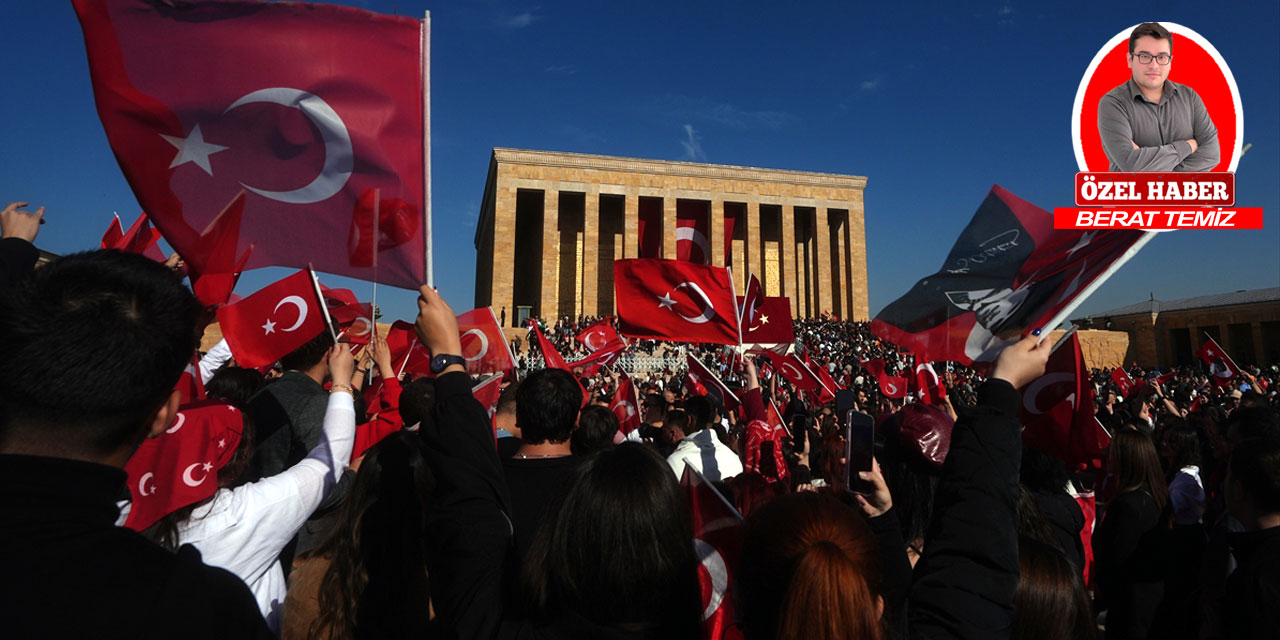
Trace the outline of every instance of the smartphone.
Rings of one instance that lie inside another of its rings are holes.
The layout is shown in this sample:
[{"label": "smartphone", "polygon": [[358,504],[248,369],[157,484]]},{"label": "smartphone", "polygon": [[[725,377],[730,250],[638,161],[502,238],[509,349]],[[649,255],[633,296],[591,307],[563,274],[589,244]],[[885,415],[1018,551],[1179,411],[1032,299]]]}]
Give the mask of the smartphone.
[{"label": "smartphone", "polygon": [[873,463],[874,431],[875,421],[873,417],[867,414],[850,409],[845,415],[845,454],[846,464],[844,474],[846,485],[851,492],[866,495],[874,492],[874,484],[859,477],[858,472],[871,472]]}]

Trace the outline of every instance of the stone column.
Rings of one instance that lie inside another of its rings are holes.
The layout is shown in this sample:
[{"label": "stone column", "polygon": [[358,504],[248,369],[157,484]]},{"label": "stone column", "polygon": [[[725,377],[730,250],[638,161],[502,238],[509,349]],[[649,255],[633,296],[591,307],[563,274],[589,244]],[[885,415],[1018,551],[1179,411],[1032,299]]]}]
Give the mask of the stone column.
[{"label": "stone column", "polygon": [[663,196],[663,237],[662,256],[666,259],[675,259],[677,255],[676,248],[676,230],[677,226],[676,217],[676,199],[669,196]]},{"label": "stone column", "polygon": [[833,310],[843,320],[848,320],[852,318],[851,292],[848,280],[848,241],[849,219],[847,210],[837,230],[836,262],[838,273],[836,279],[839,289],[840,307],[839,311]]},{"label": "stone column", "polygon": [[580,276],[582,280],[582,314],[590,316],[598,315],[599,270],[601,267],[599,257],[599,194],[598,185],[588,185],[584,199],[583,266]]},{"label": "stone column", "polygon": [[[515,238],[517,190],[504,180],[499,179],[494,193],[493,246],[492,254],[494,261],[491,284],[491,305],[497,313],[505,306],[508,310],[508,322],[512,321],[516,312],[514,302]],[[497,260],[496,256],[505,256],[505,260]]]},{"label": "stone column", "polygon": [[761,213],[759,200],[750,199],[746,205],[744,222],[747,226],[747,238],[745,250],[745,258],[746,264],[743,270],[744,288],[747,277],[747,271],[763,280],[764,276],[763,263],[763,248],[761,228]]},{"label": "stone column", "polygon": [[849,217],[849,233],[852,240],[850,251],[850,270],[852,278],[851,307],[852,320],[869,320],[869,308],[867,270],[867,252],[863,204],[859,198],[859,202],[850,202]]},{"label": "stone column", "polygon": [[802,291],[801,280],[798,275],[802,273],[797,256],[797,248],[795,234],[795,207],[791,204],[784,204],[781,208],[781,255],[782,267],[780,271],[783,285],[782,294],[790,298],[792,316],[797,318],[800,314],[800,296]]},{"label": "stone column", "polygon": [[629,191],[624,197],[624,210],[623,257],[628,258],[637,258],[639,242],[638,215],[638,194]]},{"label": "stone column", "polygon": [[819,295],[815,296],[818,306],[815,315],[821,314],[822,311],[834,311],[832,293],[831,248],[828,210],[824,202],[815,208],[815,228],[816,272],[814,280]]},{"label": "stone column", "polygon": [[542,272],[540,306],[539,313],[550,324],[558,317],[560,239],[559,224],[559,195],[558,184],[551,184],[544,191],[544,201],[542,243]]},{"label": "stone column", "polygon": [[[709,240],[711,255],[709,259],[711,265],[721,267],[725,266],[724,226],[725,222],[725,203],[722,197],[713,196],[709,206],[710,223],[709,228],[711,236]],[[744,277],[735,272],[734,277],[735,284]]]}]

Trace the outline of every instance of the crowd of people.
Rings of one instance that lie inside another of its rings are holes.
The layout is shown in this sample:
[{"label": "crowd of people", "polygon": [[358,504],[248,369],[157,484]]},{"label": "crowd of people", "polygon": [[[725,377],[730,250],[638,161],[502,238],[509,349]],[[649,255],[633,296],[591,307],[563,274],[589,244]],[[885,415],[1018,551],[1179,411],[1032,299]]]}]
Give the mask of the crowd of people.
[{"label": "crowd of people", "polygon": [[[493,413],[472,394],[477,380],[455,361],[423,379],[397,378],[385,341],[376,337],[357,357],[326,330],[280,360],[275,377],[239,367],[224,344],[193,360],[207,315],[174,270],[141,256],[111,250],[74,254],[34,270],[38,217],[15,204],[0,212],[0,349],[10,366],[0,385],[0,556],[6,571],[0,602],[6,637],[567,638],[1247,638],[1280,634],[1280,371],[1250,366],[1227,386],[1212,383],[1200,365],[1160,373],[1128,367],[1143,384],[1124,398],[1107,370],[1091,372],[1099,418],[1111,443],[1097,463],[1072,466],[1021,443],[1021,391],[1042,375],[1053,343],[1031,336],[1006,348],[986,371],[939,363],[948,393],[931,403],[886,397],[863,361],[882,359],[891,373],[914,366],[910,355],[869,333],[866,323],[798,319],[794,347],[848,392],[833,402],[797,389],[759,357],[709,345],[631,344],[671,363],[634,377],[642,425],[625,433],[610,401],[626,373],[606,367],[590,376],[537,366],[536,346],[507,377]],[[723,554],[725,572],[707,567],[686,469],[712,485],[743,518]],[[456,315],[437,293],[424,285],[418,300],[416,335],[433,354],[462,354]],[[224,413],[200,445],[208,461],[164,477],[166,443],[179,442],[184,414],[211,406]],[[875,419],[874,456],[869,470],[850,467],[846,407]],[[572,338],[596,318],[543,323],[548,338],[569,361],[587,354]],[[685,352],[721,376],[737,403],[686,381]],[[193,500],[186,497],[198,472],[217,485]],[[198,377],[206,399],[184,397],[183,375]],[[139,481],[127,472],[143,454],[157,461]],[[723,624],[707,624],[724,609],[733,613]],[[707,592],[728,575],[727,592]]]}]

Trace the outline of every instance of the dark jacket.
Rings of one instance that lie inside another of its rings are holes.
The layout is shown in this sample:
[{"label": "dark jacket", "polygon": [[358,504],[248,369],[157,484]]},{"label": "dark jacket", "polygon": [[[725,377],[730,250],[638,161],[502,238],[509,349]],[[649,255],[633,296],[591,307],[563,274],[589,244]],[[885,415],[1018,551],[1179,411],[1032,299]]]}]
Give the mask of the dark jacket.
[{"label": "dark jacket", "polygon": [[1080,534],[1085,524],[1085,517],[1077,501],[1064,490],[1049,492],[1036,490],[1031,493],[1037,507],[1048,525],[1053,538],[1052,542],[1058,547],[1077,569],[1084,571],[1084,548]]},{"label": "dark jacket", "polygon": [[0,542],[0,562],[4,578],[0,582],[0,635],[9,638],[273,638],[248,587],[231,572],[203,564],[198,550],[186,544],[173,554],[132,531],[113,525],[118,516],[116,500],[125,493],[126,474],[118,468],[59,458],[0,455]]},{"label": "dark jacket", "polygon": [[1228,534],[1227,540],[1239,565],[1227,581],[1223,620],[1224,638],[1280,638],[1280,526],[1268,529]]},{"label": "dark jacket", "polygon": [[925,537],[924,554],[915,569],[915,579],[908,597],[910,636],[914,638],[1009,638],[1014,621],[1014,597],[1019,577],[1016,506],[1018,501],[1021,446],[1018,392],[1006,381],[992,378],[978,389],[978,405],[957,422],[936,495],[934,512]]},{"label": "dark jacket", "polygon": [[18,238],[0,238],[0,293],[25,279],[34,269],[39,257],[39,250],[28,241]]},{"label": "dark jacket", "polygon": [[1097,526],[1092,539],[1095,562],[1095,574],[1098,587],[1098,608],[1107,610],[1107,638],[1146,638],[1155,619],[1157,609],[1163,597],[1167,558],[1165,551],[1168,540],[1162,521],[1160,508],[1151,493],[1142,488],[1116,494],[1106,506],[1104,517]]}]

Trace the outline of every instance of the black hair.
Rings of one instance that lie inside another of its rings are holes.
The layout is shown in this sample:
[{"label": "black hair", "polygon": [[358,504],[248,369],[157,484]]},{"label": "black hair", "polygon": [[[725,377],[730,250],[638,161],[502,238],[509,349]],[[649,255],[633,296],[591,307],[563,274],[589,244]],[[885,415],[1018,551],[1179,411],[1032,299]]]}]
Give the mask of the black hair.
[{"label": "black hair", "polygon": [[148,421],[167,400],[197,347],[196,324],[201,308],[189,290],[165,266],[139,255],[112,250],[73,254],[44,266],[0,299],[0,347],[9,373],[0,379],[0,443],[21,441],[30,447],[49,450],[71,449],[103,456],[140,443],[146,434]]},{"label": "black hair", "polygon": [[1242,441],[1236,447],[1229,463],[1231,480],[1239,483],[1249,495],[1257,509],[1262,513],[1280,513],[1280,444],[1276,440],[1264,438],[1254,438]]},{"label": "black hair", "polygon": [[497,406],[496,413],[504,415],[514,415],[516,404],[516,394],[520,386],[520,382],[513,382],[501,391]]},{"label": "black hair", "polygon": [[333,338],[328,329],[322,331],[300,347],[280,358],[280,364],[286,370],[306,371],[322,361],[334,343]]},{"label": "black hair", "polygon": [[691,522],[681,491],[668,465],[649,446],[628,442],[588,457],[576,467],[567,484],[568,489],[553,505],[536,532],[523,570],[521,591],[529,614],[539,621],[557,620],[569,612],[614,629],[646,629],[651,637],[692,639],[701,637],[701,604]]},{"label": "black hair", "polygon": [[710,425],[714,416],[715,410],[712,401],[705,396],[695,396],[688,399],[684,404],[684,408],[689,416],[689,426],[685,433],[694,433],[703,429]]},{"label": "black hair", "polygon": [[574,430],[570,438],[571,450],[574,455],[584,456],[613,446],[614,438],[620,428],[619,422],[616,415],[606,407],[595,405],[591,405],[582,409],[579,419],[578,428]]},{"label": "black hair", "polygon": [[1173,450],[1173,455],[1168,472],[1173,475],[1183,468],[1189,466],[1200,466],[1201,460],[1200,438],[1198,432],[1191,426],[1184,421],[1180,420],[1162,433],[1162,441]]},{"label": "black hair", "polygon": [[435,403],[435,380],[431,378],[418,378],[403,386],[399,401],[399,410],[404,426],[409,427],[422,422],[430,413]]},{"label": "black hair", "polygon": [[260,390],[265,382],[263,376],[255,369],[244,368],[232,366],[225,366],[217,370],[205,386],[206,397],[224,399],[238,406],[247,406],[250,398]]},{"label": "black hair", "polygon": [[529,374],[516,393],[517,404],[516,409],[517,425],[521,430],[523,440],[528,444],[561,443],[569,439],[576,423],[583,399],[582,389],[570,373],[559,369],[540,369]]},{"label": "black hair", "polygon": [[1172,51],[1172,34],[1164,27],[1158,23],[1154,22],[1143,23],[1134,28],[1129,38],[1128,50],[1130,54],[1134,54],[1136,42],[1139,38],[1146,36],[1152,37],[1158,40],[1162,39],[1167,40],[1170,44],[1170,51]]},{"label": "black hair", "polygon": [[1024,445],[1020,470],[1020,483],[1032,491],[1053,494],[1065,493],[1065,489],[1070,477],[1065,463],[1059,459],[1035,449]]},{"label": "black hair", "polygon": [[1268,407],[1254,406],[1256,407],[1241,407],[1232,412],[1226,421],[1224,431],[1229,431],[1233,426],[1241,439],[1262,438],[1274,440],[1280,440],[1280,413]]}]

